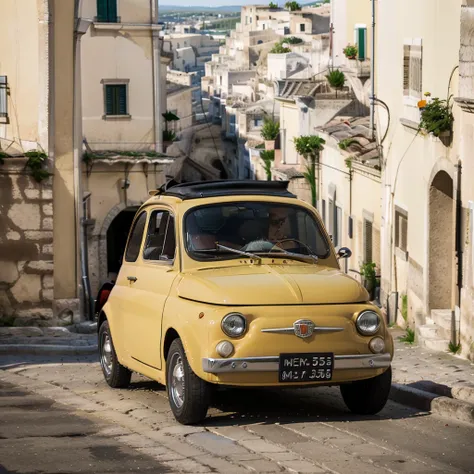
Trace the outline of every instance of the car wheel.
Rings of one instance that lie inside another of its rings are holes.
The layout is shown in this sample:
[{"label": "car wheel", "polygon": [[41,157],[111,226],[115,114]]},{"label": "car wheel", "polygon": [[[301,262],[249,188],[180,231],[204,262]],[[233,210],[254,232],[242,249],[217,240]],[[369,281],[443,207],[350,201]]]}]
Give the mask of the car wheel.
[{"label": "car wheel", "polygon": [[131,376],[131,371],[119,363],[113,344],[108,321],[106,319],[101,325],[99,331],[99,350],[100,362],[104,377],[108,385],[113,388],[125,388],[130,384]]},{"label": "car wheel", "polygon": [[172,343],[169,350],[166,363],[167,385],[167,389],[170,406],[177,421],[185,425],[199,422],[205,419],[210,402],[211,388],[209,384],[197,376],[192,370],[188,362],[182,343],[180,339],[175,339]]},{"label": "car wheel", "polygon": [[377,413],[383,409],[388,399],[391,387],[392,375],[391,366],[384,373],[373,378],[354,382],[340,386],[341,393],[345,403],[351,412],[358,414],[368,415],[372,415]]}]

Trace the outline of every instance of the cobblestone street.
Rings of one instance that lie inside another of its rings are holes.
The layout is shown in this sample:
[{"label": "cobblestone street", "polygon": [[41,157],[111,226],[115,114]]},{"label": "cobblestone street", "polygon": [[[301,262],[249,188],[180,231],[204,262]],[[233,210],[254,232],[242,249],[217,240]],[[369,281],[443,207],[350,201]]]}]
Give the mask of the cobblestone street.
[{"label": "cobblestone street", "polygon": [[[69,415],[72,428],[80,418],[88,425],[100,428],[83,432],[82,449],[87,457],[93,454],[96,436],[100,445],[113,446],[108,450],[118,450],[122,472],[138,469],[146,459],[155,466],[150,472],[267,472],[296,472],[369,473],[402,472],[435,473],[474,472],[474,466],[469,447],[474,435],[474,427],[454,422],[392,402],[377,416],[364,418],[351,415],[345,408],[337,388],[277,391],[273,390],[226,390],[219,392],[205,423],[199,426],[188,427],[177,424],[170,411],[164,387],[134,374],[129,390],[112,390],[106,385],[95,357],[39,359],[35,356],[19,356],[15,362],[4,360],[0,379],[3,389],[1,402],[8,415],[0,420],[0,462],[5,472],[65,472],[88,472],[82,462],[64,471],[64,464],[40,461],[26,442],[23,457],[9,447],[18,433],[12,428],[23,415],[18,412],[21,399],[28,401],[28,396],[13,402],[5,395],[5,384],[33,394],[29,397],[44,397],[49,400],[48,411],[61,410],[63,417]],[[65,456],[61,446],[77,441],[72,433],[64,434],[63,438],[54,439],[58,449],[48,451],[48,458]],[[55,436],[33,424],[20,435],[27,438]],[[96,467],[92,472],[121,472],[110,460]],[[39,409],[32,407],[36,417]]]}]

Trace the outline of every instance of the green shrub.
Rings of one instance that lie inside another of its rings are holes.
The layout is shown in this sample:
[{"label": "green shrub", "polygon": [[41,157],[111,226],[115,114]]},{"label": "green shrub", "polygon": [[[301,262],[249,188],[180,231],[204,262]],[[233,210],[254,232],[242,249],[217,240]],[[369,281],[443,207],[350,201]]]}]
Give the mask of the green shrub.
[{"label": "green shrub", "polygon": [[409,344],[413,344],[415,341],[415,332],[410,328],[408,327],[407,326],[405,335],[398,338],[402,342],[404,342]]},{"label": "green shrub", "polygon": [[421,111],[420,130],[424,130],[425,132],[433,134],[435,137],[439,137],[442,132],[451,132],[454,120],[454,117],[452,111],[452,107],[448,101],[437,98],[433,98]]},{"label": "green shrub", "polygon": [[276,140],[280,132],[280,122],[267,117],[264,118],[264,123],[261,130],[261,135],[264,140],[269,141]]},{"label": "green shrub", "polygon": [[274,160],[275,156],[275,152],[272,150],[264,150],[260,152],[260,156],[261,158],[264,163],[264,168],[267,176],[267,180],[271,181],[271,170]]},{"label": "green shrub", "polygon": [[290,53],[291,51],[291,49],[287,47],[285,47],[280,43],[278,43],[274,45],[274,46],[270,51],[271,54],[283,54]]},{"label": "green shrub", "polygon": [[38,183],[46,179],[51,175],[44,167],[46,164],[47,156],[45,152],[36,150],[32,150],[24,153],[28,160],[26,164],[26,168],[29,168],[32,176]]},{"label": "green shrub", "polygon": [[344,55],[348,58],[354,58],[356,57],[358,53],[358,49],[357,46],[349,44],[343,49],[343,51]]},{"label": "green shrub", "polygon": [[345,76],[343,72],[337,69],[332,69],[326,76],[327,79],[332,88],[340,89],[344,87],[345,81]]}]

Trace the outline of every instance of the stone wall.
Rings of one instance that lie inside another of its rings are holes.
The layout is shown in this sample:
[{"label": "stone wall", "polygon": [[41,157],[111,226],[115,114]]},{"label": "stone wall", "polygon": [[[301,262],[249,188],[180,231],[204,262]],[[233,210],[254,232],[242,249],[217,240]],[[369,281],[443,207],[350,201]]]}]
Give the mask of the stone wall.
[{"label": "stone wall", "polygon": [[53,324],[53,222],[52,177],[39,184],[25,171],[26,158],[8,158],[0,168],[0,325],[15,325],[20,326],[31,325],[48,326]]}]

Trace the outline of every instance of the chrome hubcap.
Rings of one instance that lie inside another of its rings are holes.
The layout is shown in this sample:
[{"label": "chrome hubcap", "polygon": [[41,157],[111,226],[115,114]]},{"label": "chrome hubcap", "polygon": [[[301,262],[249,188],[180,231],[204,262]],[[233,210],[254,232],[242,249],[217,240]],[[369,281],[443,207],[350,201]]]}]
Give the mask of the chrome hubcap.
[{"label": "chrome hubcap", "polygon": [[181,408],[184,405],[185,389],[184,368],[183,363],[181,356],[177,353],[172,355],[171,365],[172,369],[170,385],[170,394],[174,403],[177,408]]},{"label": "chrome hubcap", "polygon": [[112,344],[109,336],[106,332],[102,337],[101,350],[101,365],[104,372],[109,377],[112,372],[112,367],[113,363],[112,356]]}]

